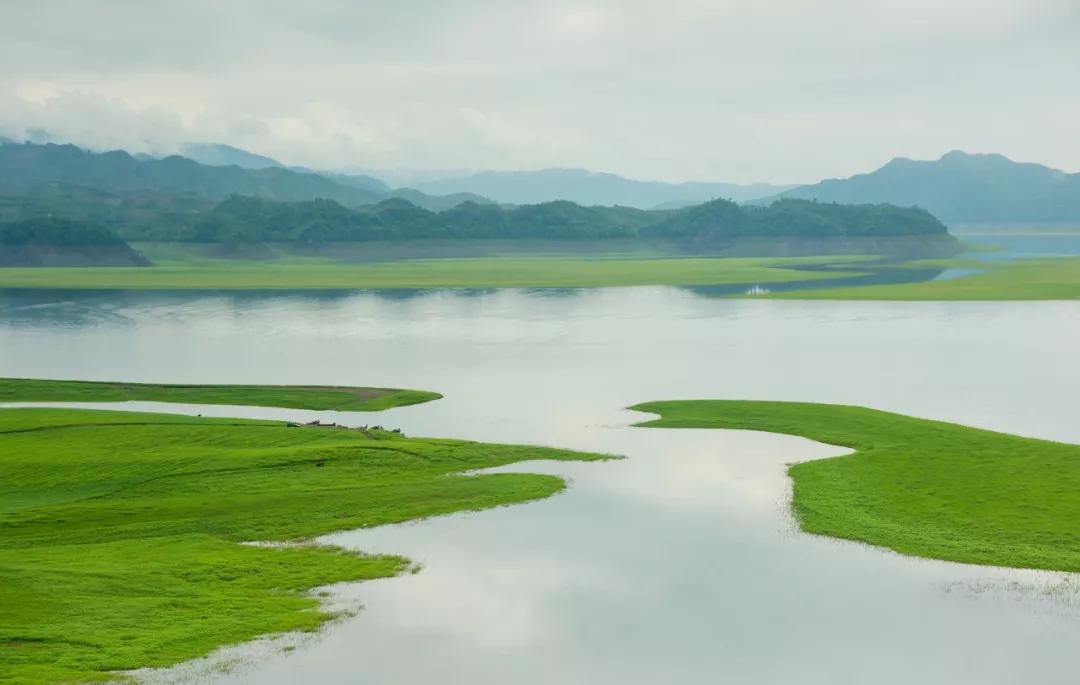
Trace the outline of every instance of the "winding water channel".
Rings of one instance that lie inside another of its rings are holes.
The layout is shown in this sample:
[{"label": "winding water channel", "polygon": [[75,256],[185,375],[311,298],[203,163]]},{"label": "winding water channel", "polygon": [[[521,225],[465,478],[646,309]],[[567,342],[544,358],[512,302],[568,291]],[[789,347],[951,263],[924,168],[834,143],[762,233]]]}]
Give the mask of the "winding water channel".
[{"label": "winding water channel", "polygon": [[445,400],[371,416],[249,408],[164,407],[174,411],[383,424],[412,434],[549,445],[625,455],[629,459],[607,463],[518,465],[518,471],[562,473],[572,480],[567,492],[542,502],[328,537],[337,545],[404,554],[426,566],[415,576],[334,588],[333,602],[365,609],[287,650],[288,640],[250,645],[169,672],[143,674],[150,682],[367,684],[806,683],[836,684],[1075,683],[1080,669],[1080,581],[1067,575],[981,568],[907,558],[869,547],[800,534],[787,516],[785,463],[840,454],[844,450],[791,437],[732,431],[653,430],[629,427],[643,416],[621,409],[640,400],[738,398],[850,403],[1055,440],[1080,442],[1080,357],[1080,302],[1014,303],[872,303],[718,300],[675,287],[607,290],[298,294],[1,292],[0,297],[0,375],[158,382],[375,385],[439,390]]}]

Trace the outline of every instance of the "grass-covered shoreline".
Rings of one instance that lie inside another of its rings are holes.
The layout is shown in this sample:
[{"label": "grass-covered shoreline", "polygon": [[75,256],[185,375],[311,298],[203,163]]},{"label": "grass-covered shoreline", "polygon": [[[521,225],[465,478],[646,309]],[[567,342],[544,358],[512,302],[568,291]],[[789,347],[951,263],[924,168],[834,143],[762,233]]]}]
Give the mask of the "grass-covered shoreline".
[{"label": "grass-covered shoreline", "polygon": [[976,564],[1076,572],[1080,570],[1080,446],[1033,439],[851,406],[781,402],[696,400],[643,403],[630,409],[657,414],[661,417],[638,425],[662,428],[742,429],[795,435],[855,450],[854,454],[796,464],[788,469],[793,482],[793,511],[802,528],[807,532],[868,543],[916,556]]},{"label": "grass-covered shoreline", "polygon": [[[849,254],[803,257],[697,257],[640,249],[623,252],[502,254],[472,257],[394,258],[383,261],[342,262],[319,256],[278,255],[268,259],[203,257],[172,253],[157,245],[167,259],[152,267],[0,268],[0,288],[31,289],[276,290],[375,290],[398,289],[581,288],[642,286],[764,286],[794,285],[803,289],[777,288],[765,297],[781,299],[919,301],[1080,300],[1080,257],[1026,259],[1008,262],[987,262],[947,258],[884,262],[878,256]],[[971,270],[979,272],[951,279],[877,285],[846,285],[837,281],[884,272],[951,268]]]},{"label": "grass-covered shoreline", "polygon": [[772,293],[770,297],[780,299],[831,300],[938,301],[1003,301],[1070,300],[1080,299],[1080,257],[1020,259],[1013,262],[942,262],[943,265],[981,269],[981,273],[951,279],[899,284],[832,288]]},{"label": "grass-covered shoreline", "polygon": [[105,402],[146,401],[192,404],[277,407],[294,409],[352,411],[378,411],[436,400],[442,397],[439,393],[410,390],[332,386],[260,386],[153,384],[8,378],[0,378],[0,402]]},{"label": "grass-covered shoreline", "polygon": [[137,289],[322,289],[609,287],[645,285],[710,285],[770,283],[850,277],[852,272],[805,271],[789,267],[858,260],[853,256],[772,258],[644,257],[636,255],[519,255],[500,257],[423,259],[351,264],[301,261],[170,264],[139,268],[88,267],[84,268],[0,268],[0,288]]},{"label": "grass-covered shoreline", "polygon": [[303,541],[325,533],[529,501],[549,496],[565,487],[560,477],[524,474],[455,475],[531,459],[590,460],[605,456],[544,448],[403,437],[389,431],[287,426],[278,422],[51,408],[0,408],[0,682],[38,684],[105,680],[122,670],[175,664],[268,633],[313,629],[331,617],[307,591],[326,584],[394,576],[409,567],[401,557],[361,555],[330,547],[299,544],[273,548],[239,544],[250,541]]}]

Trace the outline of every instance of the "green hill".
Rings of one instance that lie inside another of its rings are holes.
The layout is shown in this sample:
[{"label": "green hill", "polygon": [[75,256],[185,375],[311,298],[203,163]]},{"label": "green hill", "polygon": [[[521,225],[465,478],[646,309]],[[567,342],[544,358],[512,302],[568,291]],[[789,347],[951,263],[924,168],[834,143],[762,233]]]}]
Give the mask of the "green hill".
[{"label": "green hill", "polygon": [[148,266],[150,262],[107,228],[90,222],[45,217],[0,225],[0,267],[41,266]]}]

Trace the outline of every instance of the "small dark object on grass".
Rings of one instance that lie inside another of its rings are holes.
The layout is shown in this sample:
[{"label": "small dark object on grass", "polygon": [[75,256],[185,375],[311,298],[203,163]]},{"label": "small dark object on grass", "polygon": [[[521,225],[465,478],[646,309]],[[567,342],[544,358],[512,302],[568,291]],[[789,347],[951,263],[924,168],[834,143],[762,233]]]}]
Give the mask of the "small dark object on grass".
[{"label": "small dark object on grass", "polygon": [[324,461],[320,461],[315,463],[316,467],[322,467],[326,464],[325,463]]},{"label": "small dark object on grass", "polygon": [[299,424],[295,422],[287,422],[286,426],[289,427],[299,427]]}]

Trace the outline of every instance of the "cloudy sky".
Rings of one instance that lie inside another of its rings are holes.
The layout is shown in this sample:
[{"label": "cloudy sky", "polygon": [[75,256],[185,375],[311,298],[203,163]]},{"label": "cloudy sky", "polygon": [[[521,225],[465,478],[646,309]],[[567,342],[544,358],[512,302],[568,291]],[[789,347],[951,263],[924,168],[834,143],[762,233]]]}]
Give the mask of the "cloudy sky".
[{"label": "cloudy sky", "polygon": [[221,141],[297,164],[328,168],[495,169],[582,167],[636,177],[675,180],[803,182],[867,171],[895,156],[933,158],[952,149],[991,152],[1080,172],[1080,0],[375,0],[0,0],[0,132],[17,138],[39,129],[86,146],[166,151],[181,141]]}]

